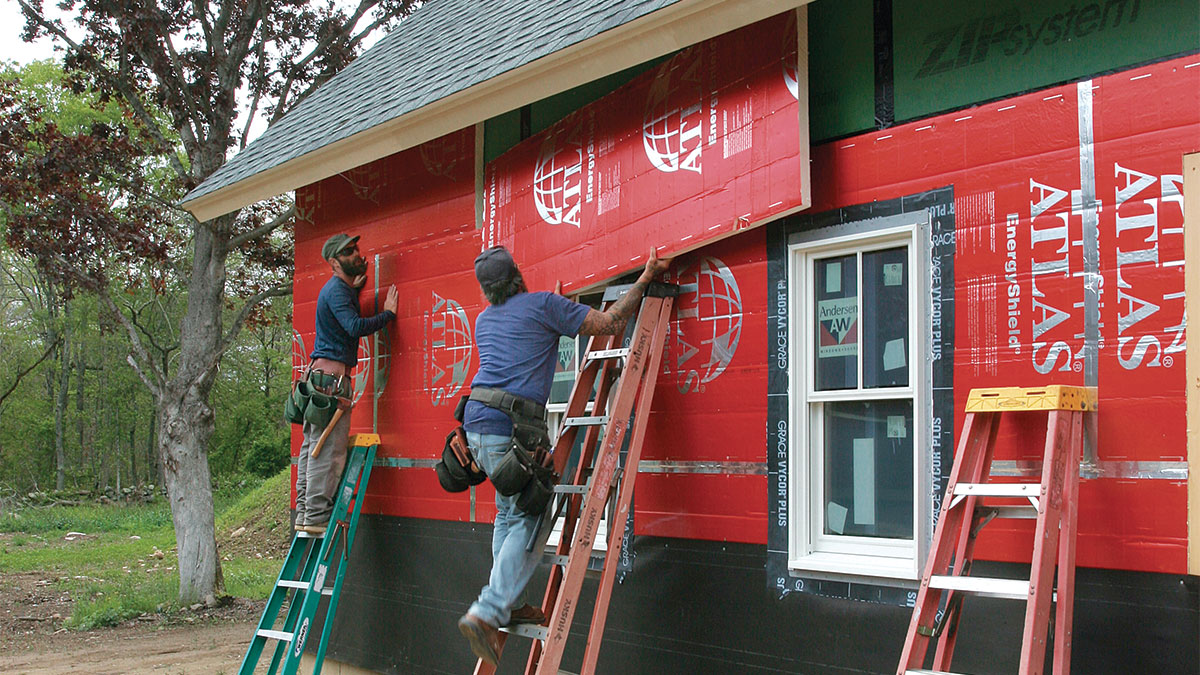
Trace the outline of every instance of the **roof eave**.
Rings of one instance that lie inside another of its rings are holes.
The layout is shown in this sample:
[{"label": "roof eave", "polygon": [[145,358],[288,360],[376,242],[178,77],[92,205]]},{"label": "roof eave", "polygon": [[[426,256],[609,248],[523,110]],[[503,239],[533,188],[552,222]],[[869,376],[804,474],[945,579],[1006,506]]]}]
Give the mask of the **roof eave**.
[{"label": "roof eave", "polygon": [[202,222],[385,157],[509,111],[807,3],[812,0],[683,0],[674,4],[431,103],[420,108],[196,198],[182,202],[182,206]]}]

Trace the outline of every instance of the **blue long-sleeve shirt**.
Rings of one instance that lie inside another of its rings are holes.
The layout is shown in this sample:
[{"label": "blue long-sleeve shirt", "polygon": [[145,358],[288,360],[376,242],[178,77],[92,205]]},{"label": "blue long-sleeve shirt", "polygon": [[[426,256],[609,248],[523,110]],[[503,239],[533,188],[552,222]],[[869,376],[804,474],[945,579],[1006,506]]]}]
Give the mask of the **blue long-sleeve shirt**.
[{"label": "blue long-sleeve shirt", "polygon": [[314,349],[309,359],[326,358],[339,361],[353,369],[357,361],[358,339],[377,331],[396,317],[392,311],[385,310],[369,318],[362,317],[357,291],[339,277],[333,276],[322,288],[318,296],[316,312]]}]

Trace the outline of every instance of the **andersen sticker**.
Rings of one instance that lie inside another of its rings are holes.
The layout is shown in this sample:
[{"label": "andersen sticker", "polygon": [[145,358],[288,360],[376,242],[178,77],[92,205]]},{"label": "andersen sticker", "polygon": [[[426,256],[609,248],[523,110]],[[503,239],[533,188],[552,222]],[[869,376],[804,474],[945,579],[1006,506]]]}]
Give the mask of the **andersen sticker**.
[{"label": "andersen sticker", "polygon": [[853,356],[857,354],[857,333],[858,301],[857,297],[848,297],[822,300],[818,301],[817,316],[820,331],[818,357],[823,358]]}]

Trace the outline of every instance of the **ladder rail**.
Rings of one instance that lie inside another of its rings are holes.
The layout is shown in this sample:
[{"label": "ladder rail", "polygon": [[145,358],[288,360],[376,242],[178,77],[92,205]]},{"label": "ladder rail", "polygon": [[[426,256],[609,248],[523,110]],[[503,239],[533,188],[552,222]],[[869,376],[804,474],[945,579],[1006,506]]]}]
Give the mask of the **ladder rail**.
[{"label": "ladder rail", "polygon": [[[615,527],[609,529],[609,543],[593,612],[580,675],[591,675],[595,672],[612,592],[623,543],[628,514],[649,417],[648,412],[652,406],[663,349],[651,349],[650,360],[643,372],[639,384],[640,395],[636,403],[638,410],[645,410],[646,414],[636,415],[623,476],[618,489],[614,520]],[[659,300],[659,316],[652,339],[654,344],[664,344],[673,298],[647,299],[646,304],[653,300]],[[655,311],[655,308],[643,306],[642,311]]]},{"label": "ladder rail", "polygon": [[315,658],[315,664],[311,675],[320,675],[323,666],[323,662],[340,598],[341,589],[348,567],[358,520],[365,495],[365,488],[368,483],[377,446],[372,446],[367,449],[360,475],[353,491],[354,497],[352,512],[341,538],[344,543],[338,563],[338,567],[326,612],[319,643]]},{"label": "ladder rail", "polygon": [[[954,553],[955,574],[960,576],[968,574],[976,540],[974,515],[980,498],[974,495],[967,495],[960,505],[951,500],[949,508],[959,508],[961,521],[964,526],[960,527],[958,540]],[[935,671],[947,669],[952,660],[957,641],[957,628],[963,597],[962,591],[948,590],[943,596],[946,608],[943,621],[948,623],[948,630],[937,643],[932,667]],[[981,446],[975,446],[978,451],[974,457],[975,461],[967,467],[968,474],[965,483],[980,483],[985,480],[991,464],[995,442],[999,426],[999,414],[992,413],[986,437]],[[965,482],[957,482],[947,488],[946,499],[950,499]]]},{"label": "ladder rail", "polygon": [[1020,665],[1020,673],[1041,672],[1045,658],[1048,624],[1060,533],[1059,525],[1068,452],[1066,448],[1071,432],[1071,413],[1053,409],[1049,414],[1048,427],[1051,431],[1047,433],[1043,466],[1041,503],[1035,533],[1045,533],[1035,537],[1029,591],[1030,606],[1027,610],[1024,624]]},{"label": "ladder rail", "polygon": [[1059,550],[1056,610],[1056,628],[1053,666],[1054,672],[1060,675],[1069,675],[1073,634],[1073,621],[1076,539],[1078,524],[1078,495],[1080,458],[1074,449],[1083,447],[1085,419],[1083,414],[1072,414],[1071,439],[1067,454],[1066,481],[1064,496],[1065,521],[1061,529]]},{"label": "ladder rail", "polygon": [[[938,544],[945,541],[945,533],[961,527],[964,510],[946,506],[948,502],[943,498],[943,509],[938,519],[933,538],[933,548],[928,556],[915,604],[915,610],[910,621],[905,644],[896,675],[903,675],[909,668],[920,668],[928,647],[929,636],[921,632],[931,625],[936,613],[937,603],[929,600],[929,593],[938,591],[929,587],[930,577],[948,572],[951,552],[949,548]],[[967,413],[955,457],[974,456],[967,454],[981,442],[985,434],[989,437],[995,433],[996,420],[994,412]],[[953,495],[953,488],[961,479],[966,469],[963,462],[957,460],[952,469],[951,476],[947,489],[947,495]]]},{"label": "ladder rail", "polygon": [[624,441],[638,388],[628,386],[629,380],[638,381],[649,359],[648,352],[662,344],[653,342],[654,330],[648,323],[649,312],[639,312],[631,343],[631,352],[609,412],[610,417],[592,475],[592,489],[584,503],[580,518],[583,525],[576,530],[571,547],[571,556],[563,573],[563,578],[550,620],[550,630],[536,671],[538,675],[557,674],[587,568],[588,560],[616,470],[621,447]]}]

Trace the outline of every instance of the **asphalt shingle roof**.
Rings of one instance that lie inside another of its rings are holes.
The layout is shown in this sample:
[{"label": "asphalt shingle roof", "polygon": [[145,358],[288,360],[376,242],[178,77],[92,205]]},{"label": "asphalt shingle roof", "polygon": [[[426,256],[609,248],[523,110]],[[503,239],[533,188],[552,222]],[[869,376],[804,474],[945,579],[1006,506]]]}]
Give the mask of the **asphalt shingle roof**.
[{"label": "asphalt shingle roof", "polygon": [[229,186],[298,157],[404,115],[436,101],[673,4],[680,0],[430,0],[402,23],[206,179],[185,198],[185,203]]}]

